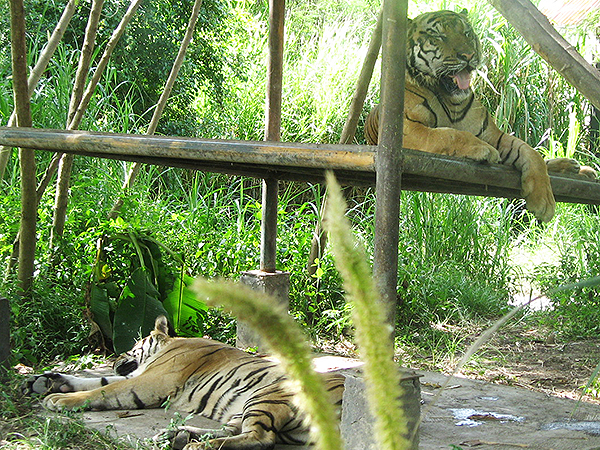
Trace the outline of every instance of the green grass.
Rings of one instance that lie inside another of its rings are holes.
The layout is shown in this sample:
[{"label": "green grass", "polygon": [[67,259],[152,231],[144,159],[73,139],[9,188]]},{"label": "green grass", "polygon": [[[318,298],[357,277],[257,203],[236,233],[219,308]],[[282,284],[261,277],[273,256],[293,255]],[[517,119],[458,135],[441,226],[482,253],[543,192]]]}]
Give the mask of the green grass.
[{"label": "green grass", "polygon": [[39,413],[38,399],[23,397],[20,391],[22,379],[13,377],[0,385],[0,410],[2,414],[0,421],[0,448],[8,450],[59,450],[68,449],[119,450],[152,448],[141,443],[133,442],[123,438],[118,440],[112,438],[101,432],[93,430],[85,426],[81,413],[71,413],[59,416],[46,416]]},{"label": "green grass", "polygon": [[[442,338],[435,325],[490,321],[504,313],[520,277],[542,288],[598,274],[599,257],[597,216],[583,207],[561,207],[554,222],[543,228],[526,221],[518,229],[513,226],[511,204],[504,200],[405,192],[401,201],[399,338],[421,336],[413,342],[423,346],[428,338]],[[153,236],[183,257],[192,274],[237,278],[241,271],[258,268],[260,233],[260,182],[251,179],[153,166],[144,168],[125,202],[121,217],[133,228],[152,231]],[[378,9],[378,2],[357,0],[352,2],[290,2],[287,23],[282,134],[284,141],[337,142]],[[582,124],[586,104],[559,77],[548,78],[546,66],[488,5],[474,2],[467,6],[482,37],[487,67],[476,80],[476,88],[503,128],[537,144],[549,135],[566,147],[568,143],[569,110]],[[107,227],[106,216],[117,197],[128,163],[76,157],[65,235],[54,258],[47,245],[53,202],[52,187],[43,198],[39,208],[38,283],[36,296],[49,323],[61,316],[61,308],[70,308],[65,330],[73,330],[72,323],[84,324],[85,292],[95,254],[95,242]],[[191,93],[194,113],[185,124],[198,136],[259,140],[263,138],[266,12],[259,4],[239,2],[229,18],[233,21],[223,43],[236,51],[238,70],[223,68],[222,92],[218,99],[207,83],[199,83]],[[327,248],[315,277],[306,275],[307,255],[324,193],[321,185],[282,183],[279,204],[278,268],[291,272],[291,313],[313,336],[337,337],[348,330],[348,308],[344,300],[340,279]],[[120,81],[115,67],[109,67],[81,128],[119,132],[143,132],[146,123],[135,114],[140,94],[132,83]],[[63,128],[77,54],[67,46],[61,46],[32,102],[36,126]],[[597,299],[593,291],[580,291],[554,299],[555,312],[544,315],[551,325],[571,336],[597,332]],[[46,356],[32,344],[46,336],[49,343],[60,337],[41,317],[29,320],[35,309],[13,296],[10,279],[0,290],[11,297],[16,319],[31,326],[15,334],[15,361],[42,362]],[[18,225],[18,165],[13,157],[1,186],[0,215],[0,270],[5,266]],[[356,237],[371,253],[373,237],[374,193],[369,189],[354,189],[348,214]],[[516,246],[552,248],[556,261],[536,263],[526,271],[511,260],[511,248]],[[0,57],[0,117],[4,122],[11,109],[7,59]],[[232,339],[232,320],[215,312],[208,327],[221,339]],[[81,351],[86,344],[82,331],[74,337],[63,330],[72,346],[58,345],[46,358]],[[443,2],[411,4],[411,16],[422,10],[454,6]],[[370,88],[365,110],[378,100],[378,72]],[[580,133],[574,144],[577,156],[589,162]],[[162,120],[166,128],[179,126],[181,110]],[[52,155],[38,151],[39,167],[44,168]],[[577,311],[585,311],[589,321],[577,319]],[[182,86],[194,85],[194,80],[186,79]],[[364,142],[359,128],[356,142]]]}]

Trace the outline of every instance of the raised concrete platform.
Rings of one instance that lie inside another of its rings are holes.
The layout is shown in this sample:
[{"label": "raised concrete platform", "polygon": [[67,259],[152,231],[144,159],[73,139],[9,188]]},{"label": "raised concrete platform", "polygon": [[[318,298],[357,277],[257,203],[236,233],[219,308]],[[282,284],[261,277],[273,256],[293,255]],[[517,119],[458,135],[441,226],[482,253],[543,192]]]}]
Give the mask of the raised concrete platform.
[{"label": "raised concrete platform", "polygon": [[[600,406],[586,403],[581,404],[576,408],[576,401],[552,397],[520,388],[498,385],[461,378],[454,379],[432,408],[427,408],[446,377],[441,373],[421,373],[421,391],[424,404],[421,410],[425,414],[420,429],[420,450],[452,449],[452,445],[465,449],[474,448],[481,450],[525,449],[546,450],[600,450]],[[91,427],[105,431],[120,438],[134,441],[149,438],[168,426],[174,411],[153,410],[85,412],[84,419]],[[356,366],[357,361],[338,358],[324,357],[322,368],[340,368]],[[186,423],[206,428],[219,427],[217,423],[195,416]],[[301,450],[301,447],[277,446],[277,450]]]}]

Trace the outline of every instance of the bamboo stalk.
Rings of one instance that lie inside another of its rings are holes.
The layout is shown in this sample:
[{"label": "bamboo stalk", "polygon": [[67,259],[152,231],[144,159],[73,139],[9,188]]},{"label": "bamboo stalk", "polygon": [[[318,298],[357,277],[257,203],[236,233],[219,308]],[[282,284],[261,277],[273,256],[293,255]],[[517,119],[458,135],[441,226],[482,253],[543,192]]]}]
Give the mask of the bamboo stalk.
[{"label": "bamboo stalk", "polygon": [[[160,98],[159,99],[156,106],[146,134],[152,136],[155,132],[178,74],[185,57],[186,52],[193,35],[202,3],[202,0],[195,0],[194,6],[188,24],[184,37],[182,41],[176,58]],[[131,167],[121,189],[125,192],[132,187],[134,182],[141,167],[141,162],[135,162]],[[115,203],[108,215],[109,219],[113,219],[118,216],[124,202],[124,196],[121,196]]]},{"label": "bamboo stalk", "polygon": [[[21,217],[19,233],[22,238],[19,242],[19,253],[18,276],[19,286],[21,295],[29,295],[32,290],[36,241],[36,220],[37,204],[35,191],[36,187],[36,167],[34,150],[27,148],[20,148],[19,152],[21,176]],[[10,0],[11,25],[12,76],[17,125],[30,127],[32,123],[29,98],[27,71],[27,49],[25,23],[25,12],[22,0]]]}]

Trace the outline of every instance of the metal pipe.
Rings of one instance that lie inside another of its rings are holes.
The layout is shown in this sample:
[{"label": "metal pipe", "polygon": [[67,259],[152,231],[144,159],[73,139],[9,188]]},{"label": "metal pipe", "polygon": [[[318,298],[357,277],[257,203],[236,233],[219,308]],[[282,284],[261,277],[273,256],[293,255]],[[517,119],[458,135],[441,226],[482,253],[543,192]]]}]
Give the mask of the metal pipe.
[{"label": "metal pipe", "polygon": [[381,87],[381,111],[378,149],[376,157],[376,207],[374,257],[374,277],[380,292],[382,302],[385,306],[388,323],[395,325],[397,286],[399,216],[399,204],[401,185],[403,128],[404,90],[406,60],[407,14],[407,0],[385,0],[383,7],[382,72]]},{"label": "metal pipe", "polygon": [[278,185],[278,180],[273,178],[263,179],[262,198],[261,244],[260,259],[260,270],[264,272],[275,273],[276,269],[276,249],[277,227]]},{"label": "metal pipe", "polygon": [[[270,13],[269,48],[269,53],[267,65],[267,80],[265,141],[280,141],[282,90],[283,66],[284,25],[285,11],[285,0],[269,0]],[[270,178],[263,181],[261,236],[261,246],[260,267],[262,271],[274,273],[276,270],[277,207],[278,193],[278,183],[276,179]]]}]

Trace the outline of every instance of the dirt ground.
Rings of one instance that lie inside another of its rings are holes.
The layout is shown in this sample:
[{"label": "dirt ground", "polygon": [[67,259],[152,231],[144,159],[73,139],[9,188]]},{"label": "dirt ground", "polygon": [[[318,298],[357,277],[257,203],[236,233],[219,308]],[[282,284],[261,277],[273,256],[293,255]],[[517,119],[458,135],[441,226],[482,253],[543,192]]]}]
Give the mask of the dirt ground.
[{"label": "dirt ground", "polygon": [[[578,399],[600,361],[600,339],[576,341],[558,344],[553,334],[545,334],[538,329],[530,329],[514,327],[502,332],[491,341],[482,352],[482,356],[475,358],[474,363],[461,371],[464,375],[472,378],[505,385],[524,387],[531,390],[562,398]],[[600,404],[600,397],[593,395],[586,395],[582,398],[588,402]]]},{"label": "dirt ground", "polygon": [[[600,338],[562,342],[552,332],[548,332],[538,327],[533,328],[521,324],[504,327],[487,343],[482,347],[459,373],[468,378],[509,386],[521,387],[534,391],[557,397],[578,400],[582,392],[600,361]],[[448,374],[452,372],[461,355],[446,356],[440,359],[434,359],[431,355],[417,354],[410,352],[397,355],[403,364],[412,368],[430,371],[441,371]],[[326,351],[350,357],[357,357],[356,348],[348,342],[323,346]],[[448,329],[447,331],[456,335],[463,332],[463,342],[467,345],[473,342],[483,330],[468,330]],[[584,401],[600,405],[600,391],[597,395],[589,394],[583,396]],[[600,386],[598,379],[595,386]]]}]

